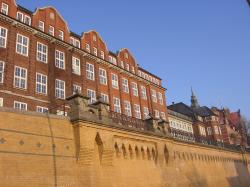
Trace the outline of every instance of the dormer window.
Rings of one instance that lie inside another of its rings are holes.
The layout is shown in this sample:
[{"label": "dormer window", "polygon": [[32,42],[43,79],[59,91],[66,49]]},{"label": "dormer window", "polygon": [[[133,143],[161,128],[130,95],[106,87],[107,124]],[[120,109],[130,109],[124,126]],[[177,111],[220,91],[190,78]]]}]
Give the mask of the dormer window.
[{"label": "dormer window", "polygon": [[53,36],[54,36],[54,27],[53,26],[49,26],[49,34]]},{"label": "dormer window", "polygon": [[75,47],[80,48],[80,41],[79,40],[75,40]]},{"label": "dormer window", "polygon": [[101,58],[104,59],[105,59],[104,52],[102,50],[100,53]]},{"label": "dormer window", "polygon": [[38,29],[42,31],[44,31],[44,22],[43,21],[39,21],[38,25]]},{"label": "dormer window", "polygon": [[135,73],[135,69],[132,65],[132,72]]},{"label": "dormer window", "polygon": [[70,44],[74,45],[75,47],[80,48],[80,41],[72,37],[70,37]]},{"label": "dormer window", "polygon": [[31,25],[31,18],[29,16],[25,15],[24,19],[24,23],[28,25]]},{"label": "dormer window", "polygon": [[8,5],[4,3],[2,3],[1,12],[2,13],[6,15],[8,15]]},{"label": "dormer window", "polygon": [[130,71],[130,69],[129,64],[126,64],[126,70],[129,71]]},{"label": "dormer window", "polygon": [[96,35],[93,35],[93,41],[96,41]]},{"label": "dormer window", "polygon": [[93,52],[96,57],[97,55],[97,48],[93,47]]},{"label": "dormer window", "polygon": [[123,69],[124,67],[124,62],[122,61],[121,60],[120,64]]},{"label": "dormer window", "polygon": [[74,38],[70,37],[70,44],[74,45],[73,44],[74,42]]},{"label": "dormer window", "polygon": [[128,53],[125,53],[124,55],[127,60],[128,58]]},{"label": "dormer window", "polygon": [[21,12],[17,12],[17,20],[21,21],[22,23],[23,21],[23,14]]},{"label": "dormer window", "polygon": [[59,36],[58,34],[59,40],[60,38],[63,42],[64,38],[64,32],[60,30],[59,31]]},{"label": "dormer window", "polygon": [[86,51],[90,52],[90,45],[86,43],[86,47],[85,45]]}]

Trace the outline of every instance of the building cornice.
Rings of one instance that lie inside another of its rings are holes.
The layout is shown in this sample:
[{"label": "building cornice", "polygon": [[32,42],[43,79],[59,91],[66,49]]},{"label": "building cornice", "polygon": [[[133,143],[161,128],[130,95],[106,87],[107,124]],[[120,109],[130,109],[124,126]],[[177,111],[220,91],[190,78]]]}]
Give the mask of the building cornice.
[{"label": "building cornice", "polygon": [[69,50],[74,50],[81,54],[81,55],[89,57],[89,58],[94,60],[98,63],[108,65],[108,67],[111,67],[120,71],[130,76],[135,78],[139,81],[143,81],[144,82],[148,85],[152,85],[162,90],[166,91],[167,89],[161,86],[147,80],[122,68],[111,63],[86,51],[83,49],[78,48],[70,44],[55,37],[45,33],[31,26],[25,24],[9,16],[0,13],[0,21],[2,21],[10,24],[17,27],[21,28],[26,31],[43,39],[45,39],[49,41],[50,42],[55,43]]}]

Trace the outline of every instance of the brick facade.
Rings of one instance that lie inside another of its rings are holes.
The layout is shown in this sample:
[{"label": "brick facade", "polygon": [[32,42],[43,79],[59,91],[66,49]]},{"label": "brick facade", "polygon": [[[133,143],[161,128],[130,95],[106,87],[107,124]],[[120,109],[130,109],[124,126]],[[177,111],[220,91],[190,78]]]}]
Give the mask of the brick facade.
[{"label": "brick facade", "polygon": [[[161,84],[161,79],[139,67],[134,58],[131,54],[128,49],[122,49],[116,54],[109,51],[105,43],[96,31],[85,32],[81,37],[70,31],[66,22],[56,10],[52,7],[39,8],[33,13],[18,5],[14,1],[0,0],[0,7],[4,3],[8,5],[8,15],[0,14],[0,27],[7,29],[7,41],[6,48],[0,46],[0,61],[4,62],[4,80],[2,84],[0,82],[0,98],[3,98],[3,106],[8,107],[13,107],[15,101],[27,103],[27,110],[35,111],[37,106],[40,106],[52,109],[65,103],[65,99],[59,99],[55,97],[55,80],[57,79],[65,81],[65,98],[73,94],[73,84],[80,86],[83,95],[87,95],[87,90],[90,89],[96,92],[96,96],[103,94],[108,95],[111,110],[114,111],[113,98],[120,98],[121,112],[125,114],[124,103],[125,100],[130,102],[132,115],[134,117],[136,116],[134,106],[136,104],[140,106],[141,115],[143,119],[144,107],[148,108],[150,113],[154,114],[156,110],[167,118],[167,113],[165,91]],[[14,73],[15,66],[21,67],[27,69],[27,89],[19,89],[14,86]],[[17,33],[29,38],[28,51],[28,56],[19,55],[16,51]],[[40,73],[47,76],[47,94],[38,94],[36,91],[36,73]],[[47,63],[37,61],[37,46],[38,42],[47,46]],[[57,68],[55,65],[55,51],[58,50],[64,53],[64,69]],[[80,75],[72,73],[72,57],[80,59]],[[90,80],[86,78],[86,67],[87,63],[94,65],[94,80]],[[107,85],[100,85],[99,68],[106,70],[107,80]],[[31,18],[31,26],[27,23],[17,20],[17,11]],[[119,88],[115,90],[112,86],[112,74],[117,74],[119,82]],[[129,93],[125,93],[122,89],[122,78],[128,79]],[[138,92],[138,96],[133,96],[132,82],[137,84]],[[147,99],[142,99],[142,86],[146,88]],[[157,102],[152,102],[152,94],[156,91]],[[44,31],[41,31],[40,22],[43,22],[44,27]],[[54,36],[48,31],[53,27],[54,29]],[[63,33],[63,39],[60,38],[61,30]],[[160,101],[159,95],[162,95],[162,101]],[[78,40],[80,45],[76,45]],[[56,109],[63,110],[60,107]]]}]

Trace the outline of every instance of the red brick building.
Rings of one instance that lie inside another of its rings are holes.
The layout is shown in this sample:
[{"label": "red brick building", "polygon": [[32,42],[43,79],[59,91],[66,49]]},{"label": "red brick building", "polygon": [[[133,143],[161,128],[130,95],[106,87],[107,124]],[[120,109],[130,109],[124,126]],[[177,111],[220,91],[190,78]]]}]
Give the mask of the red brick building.
[{"label": "red brick building", "polygon": [[138,65],[128,49],[121,49],[116,55],[110,51],[100,36],[96,31],[85,32],[80,36],[70,31],[69,27],[57,10],[52,7],[39,8],[32,12],[16,4],[15,0],[0,0],[0,94],[0,105],[6,107],[13,107],[19,109],[43,112],[48,109],[63,110],[59,107],[65,102],[65,98],[71,95],[77,90],[91,98],[89,102],[94,102],[99,95],[106,101],[110,103],[110,109],[116,112],[143,119],[150,113],[158,117],[166,118],[167,113],[165,93],[165,88],[162,87],[161,79],[145,70]]}]

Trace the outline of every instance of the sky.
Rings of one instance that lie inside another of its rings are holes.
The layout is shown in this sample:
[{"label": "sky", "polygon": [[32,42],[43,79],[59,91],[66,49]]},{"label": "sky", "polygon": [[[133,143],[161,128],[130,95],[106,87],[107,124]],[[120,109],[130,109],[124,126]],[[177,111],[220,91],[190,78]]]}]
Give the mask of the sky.
[{"label": "sky", "polygon": [[17,3],[33,11],[37,8],[47,6],[53,6],[57,9],[67,22],[71,31],[79,34],[91,30],[96,30],[107,44],[109,50],[115,52],[122,48],[128,48],[131,52],[140,66],[163,79],[163,86],[167,89],[166,94],[168,106],[173,102],[183,102],[190,105],[191,87],[192,86],[200,105],[223,107],[228,107],[232,112],[241,109],[241,113],[250,119],[250,8],[245,0],[127,0],[47,0],[17,0]]}]

